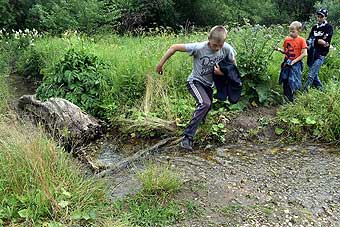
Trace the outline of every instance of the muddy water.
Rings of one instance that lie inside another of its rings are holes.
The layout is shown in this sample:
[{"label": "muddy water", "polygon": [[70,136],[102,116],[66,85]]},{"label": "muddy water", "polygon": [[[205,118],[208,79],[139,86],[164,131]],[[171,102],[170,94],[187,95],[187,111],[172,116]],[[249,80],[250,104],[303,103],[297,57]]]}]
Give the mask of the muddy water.
[{"label": "muddy water", "polygon": [[[243,144],[221,147],[208,151],[199,151],[191,153],[184,153],[175,148],[170,151],[162,152],[154,155],[151,161],[158,164],[172,166],[181,176],[185,184],[178,195],[178,199],[184,202],[193,201],[199,208],[200,214],[182,221],[175,226],[315,226],[340,226],[340,149],[336,147],[330,147],[318,145],[288,146]],[[143,165],[139,163],[117,174],[111,176],[113,184],[111,188],[112,200],[116,199],[139,190],[140,186],[134,175],[138,171],[142,169]]]}]

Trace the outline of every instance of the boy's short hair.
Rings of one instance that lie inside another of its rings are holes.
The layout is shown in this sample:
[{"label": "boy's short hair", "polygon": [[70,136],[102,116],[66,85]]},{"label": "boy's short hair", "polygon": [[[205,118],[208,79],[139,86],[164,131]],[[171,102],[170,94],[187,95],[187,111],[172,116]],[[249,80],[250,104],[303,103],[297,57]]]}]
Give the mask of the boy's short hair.
[{"label": "boy's short hair", "polygon": [[289,26],[290,29],[295,29],[299,31],[303,30],[302,29],[302,23],[298,21],[293,21]]},{"label": "boy's short hair", "polygon": [[218,26],[214,26],[210,31],[208,37],[209,40],[213,40],[219,42],[224,42],[227,36],[227,31],[224,26],[220,25],[216,25]]}]

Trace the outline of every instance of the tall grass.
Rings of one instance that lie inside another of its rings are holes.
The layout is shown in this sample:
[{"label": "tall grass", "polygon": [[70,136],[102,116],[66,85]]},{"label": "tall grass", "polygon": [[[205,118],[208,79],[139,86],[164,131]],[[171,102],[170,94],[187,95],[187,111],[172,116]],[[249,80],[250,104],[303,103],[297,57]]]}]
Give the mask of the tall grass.
[{"label": "tall grass", "polygon": [[325,92],[311,88],[308,93],[303,93],[299,95],[294,103],[283,105],[278,112],[278,117],[281,127],[286,130],[286,134],[295,136],[294,137],[298,140],[309,138],[319,139],[330,142],[340,141],[340,99],[339,101],[340,90],[339,81],[334,84],[327,84]]},{"label": "tall grass", "polygon": [[3,74],[0,74],[0,116],[6,112],[8,106],[9,92],[9,88],[5,81],[6,78],[5,77]]},{"label": "tall grass", "polygon": [[71,156],[59,148],[43,134],[42,130],[15,120],[12,118],[5,118],[0,121],[0,169],[1,173],[0,178],[0,224],[8,225],[19,223],[25,226],[35,226],[54,222],[69,226],[81,224],[86,225],[93,223],[99,223],[106,219],[109,215],[109,208],[106,196],[106,188],[104,182],[84,177],[81,172],[80,166],[74,163]]},{"label": "tall grass", "polygon": [[[60,37],[45,36],[36,38],[32,47],[35,52],[43,55],[44,66],[41,70],[45,77],[53,77],[53,70],[70,48],[93,54],[105,63],[103,87],[101,94],[101,107],[104,111],[104,116],[114,124],[118,122],[116,117],[134,121],[145,116],[164,119],[169,122],[176,121],[178,127],[182,127],[189,121],[194,107],[194,101],[187,91],[186,80],[192,68],[192,58],[185,53],[176,53],[165,65],[164,76],[156,75],[155,68],[159,60],[170,45],[176,43],[200,42],[207,39],[207,33],[200,32],[183,35],[164,32],[159,32],[153,36],[149,35],[132,36],[128,35],[122,36],[111,34],[97,34],[90,37],[75,33],[66,33]],[[232,44],[238,53],[238,65],[243,75],[243,97],[238,105],[230,106],[227,102],[225,111],[242,109],[250,103],[275,104],[280,103],[281,99],[282,89],[278,82],[280,67],[283,57],[280,53],[272,53],[272,47],[277,44],[282,45],[283,40],[288,33],[288,29],[284,26],[275,26],[269,27],[248,25],[231,29],[227,42]],[[339,32],[335,31],[333,46],[320,72],[320,78],[326,83],[331,83],[335,80],[339,80]],[[309,68],[305,67],[303,73],[305,79]],[[144,131],[137,128],[139,135]],[[212,133],[208,129],[205,133]],[[216,123],[219,119],[213,119]]]}]

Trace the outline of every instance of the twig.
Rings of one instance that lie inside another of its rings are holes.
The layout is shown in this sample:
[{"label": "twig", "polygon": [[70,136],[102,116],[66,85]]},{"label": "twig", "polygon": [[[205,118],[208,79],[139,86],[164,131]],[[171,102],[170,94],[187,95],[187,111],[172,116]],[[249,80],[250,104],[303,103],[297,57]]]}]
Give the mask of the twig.
[{"label": "twig", "polygon": [[173,138],[167,138],[160,141],[156,144],[144,150],[142,150],[127,158],[117,163],[111,165],[107,167],[108,168],[97,174],[98,177],[103,177],[110,173],[116,173],[120,171],[125,168],[132,163],[138,161],[143,158],[145,158],[150,155],[157,151],[161,147],[168,143],[170,141],[175,139]]}]

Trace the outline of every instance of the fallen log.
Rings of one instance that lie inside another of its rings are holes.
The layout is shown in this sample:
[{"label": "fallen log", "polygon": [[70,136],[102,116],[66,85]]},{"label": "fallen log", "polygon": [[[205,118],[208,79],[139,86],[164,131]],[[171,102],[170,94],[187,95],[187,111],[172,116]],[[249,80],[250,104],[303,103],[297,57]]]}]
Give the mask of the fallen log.
[{"label": "fallen log", "polygon": [[87,143],[92,140],[97,138],[102,135],[102,128],[97,119],[87,114],[74,104],[62,98],[51,98],[44,102],[37,99],[35,95],[23,95],[18,101],[18,109],[30,117],[33,117],[35,121],[39,122],[55,137],[65,145],[65,144],[72,147],[76,147]]}]

